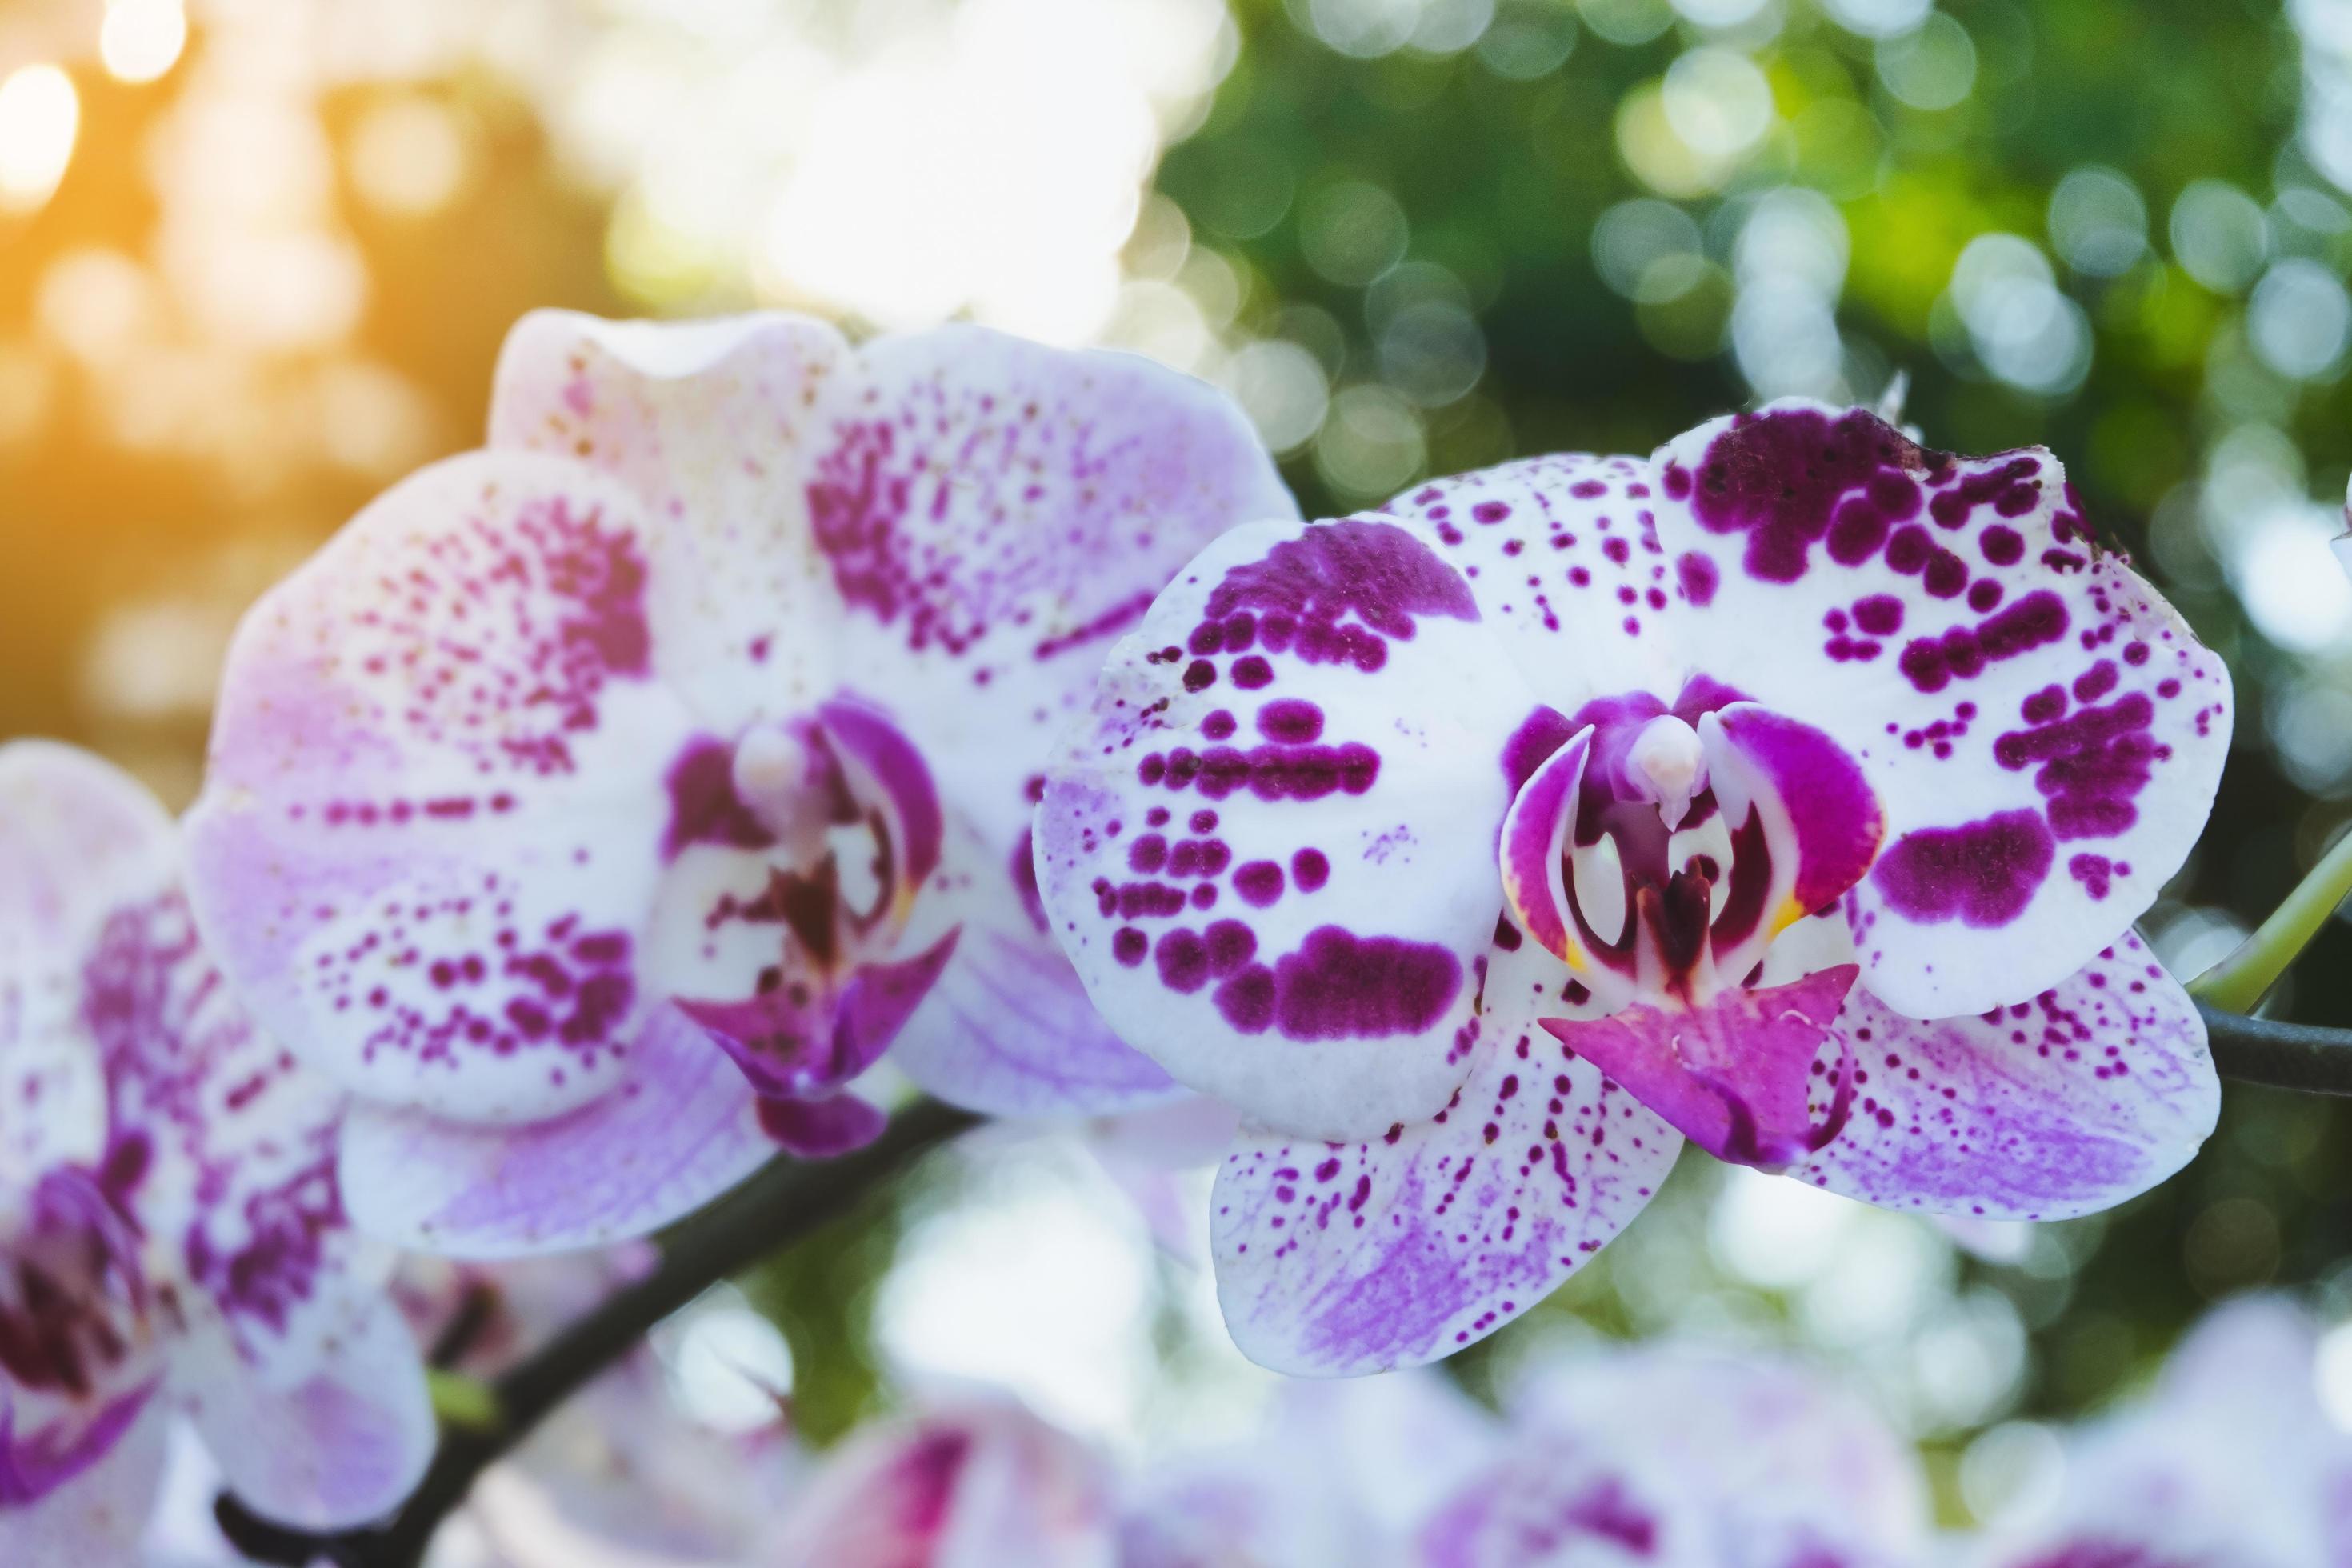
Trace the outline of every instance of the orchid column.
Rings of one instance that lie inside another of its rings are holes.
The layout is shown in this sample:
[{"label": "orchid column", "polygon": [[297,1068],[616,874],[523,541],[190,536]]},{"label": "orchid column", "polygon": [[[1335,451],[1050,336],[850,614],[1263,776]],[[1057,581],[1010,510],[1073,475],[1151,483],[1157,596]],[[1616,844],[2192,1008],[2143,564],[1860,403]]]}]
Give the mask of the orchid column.
[{"label": "orchid column", "polygon": [[204,796],[191,820],[195,907],[229,974],[269,1027],[356,1096],[340,1163],[362,1226],[439,1253],[490,1257],[643,1234],[733,1184],[780,1148],[823,1155],[871,1139],[880,1115],[846,1087],[885,1050],[937,1093],[986,1111],[1126,1108],[1176,1092],[1164,1073],[1103,1028],[1044,930],[1030,871],[1029,820],[1050,735],[1082,704],[1094,668],[1181,563],[1233,524],[1297,513],[1240,412],[1206,386],[1127,355],[1063,353],[961,327],[852,347],[823,323],[780,314],[667,327],[541,312],[515,329],[499,368],[488,447],[431,467],[393,489],[249,614],[231,651]]}]

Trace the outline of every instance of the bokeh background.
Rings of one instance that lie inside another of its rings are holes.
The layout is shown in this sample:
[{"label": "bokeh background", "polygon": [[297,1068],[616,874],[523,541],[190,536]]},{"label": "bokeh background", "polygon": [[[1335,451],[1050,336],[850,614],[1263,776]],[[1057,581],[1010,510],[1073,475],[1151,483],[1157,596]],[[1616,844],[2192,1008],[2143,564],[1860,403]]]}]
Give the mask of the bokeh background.
[{"label": "bokeh background", "polygon": [[[1045,339],[1129,347],[1229,386],[1249,410],[1311,511],[1356,507],[1432,474],[1558,448],[1643,450],[1715,411],[1789,392],[1875,403],[1896,375],[1929,444],[1978,451],[2042,442],[2064,457],[2099,528],[2137,555],[2237,671],[2239,742],[2208,841],[2149,917],[2147,932],[2184,975],[2221,955],[2352,820],[2352,586],[2328,555],[2352,467],[2352,5],[2344,0],[7,0],[0,5],[0,729],[93,744],[183,802],[193,794],[217,661],[240,609],[387,481],[477,438],[500,334],[529,306],[668,316],[786,305],[874,331],[966,316]],[[1694,1159],[1629,1236],[1544,1309],[1450,1367],[1483,1391],[1551,1335],[1695,1332],[1815,1348],[1857,1369],[1927,1447],[1951,1521],[2051,1482],[2051,1422],[2130,1388],[2208,1300],[2268,1283],[2305,1289],[2333,1322],[2352,1315],[2352,1119],[2325,1101],[2237,1088],[2200,1161],[2157,1194],[2100,1220],[1967,1238]],[[709,1369],[751,1365],[791,1381],[795,1421],[823,1438],[932,1375],[991,1376],[1112,1446],[1142,1453],[1244,1424],[1266,1386],[1224,1343],[1202,1268],[1165,1246],[1076,1139],[997,1140],[933,1166],[880,1206],[780,1259],[664,1342],[684,1395],[717,1423],[773,1414]],[[2294,1016],[2352,1025],[2352,934],[2336,922],[2275,1005]],[[2352,1329],[2328,1338],[2321,1394],[2352,1423]],[[1200,1192],[1183,1190],[1172,1226],[1199,1226]]]}]

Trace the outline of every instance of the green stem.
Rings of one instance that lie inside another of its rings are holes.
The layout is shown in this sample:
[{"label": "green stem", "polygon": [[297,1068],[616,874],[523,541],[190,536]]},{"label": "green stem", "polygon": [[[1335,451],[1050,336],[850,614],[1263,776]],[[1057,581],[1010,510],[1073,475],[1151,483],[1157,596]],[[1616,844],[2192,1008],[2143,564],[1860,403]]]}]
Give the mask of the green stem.
[{"label": "green stem", "polygon": [[2230,955],[2189,982],[2187,988],[2194,996],[2218,1009],[2244,1015],[2252,1012],[2352,889],[2352,833],[2346,833],[2263,923]]}]

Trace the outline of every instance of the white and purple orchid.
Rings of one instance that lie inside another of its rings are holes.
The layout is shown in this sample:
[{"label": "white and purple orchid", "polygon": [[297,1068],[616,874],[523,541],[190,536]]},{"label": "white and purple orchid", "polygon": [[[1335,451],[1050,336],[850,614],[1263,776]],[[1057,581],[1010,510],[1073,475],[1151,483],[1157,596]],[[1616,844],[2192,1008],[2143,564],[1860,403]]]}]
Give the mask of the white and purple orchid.
[{"label": "white and purple orchid", "polygon": [[1498,1455],[1418,1531],[1416,1568],[1600,1568],[1605,1564],[1653,1564],[1659,1568],[1897,1568],[1933,1562],[1927,1487],[1915,1451],[1872,1407],[1811,1366],[1771,1356],[1666,1344],[1575,1353],[1544,1365],[1511,1391]]},{"label": "white and purple orchid", "polygon": [[1125,1110],[1176,1092],[1160,1069],[1105,1030],[1042,925],[1027,834],[1049,736],[1080,708],[1102,649],[1204,542],[1234,522],[1297,513],[1244,416],[1208,386],[1129,355],[1055,351],[964,327],[851,345],[823,322],[775,313],[671,327],[541,311],[517,326],[499,365],[487,448],[437,463],[392,489],[248,615],[231,653],[192,845],[194,905],[226,969],[263,1021],[356,1095],[340,1157],[362,1226],[442,1254],[501,1257],[639,1235],[729,1187],[778,1148],[824,1155],[869,1139],[881,1115],[847,1086],[891,1046],[900,1067],[942,1097],[990,1112]]},{"label": "white and purple orchid", "polygon": [[332,1162],[343,1097],[331,1081],[309,1072],[241,1011],[199,940],[181,890],[178,831],[152,796],[105,763],[60,745],[21,741],[0,748],[0,1561],[91,1566],[133,1562],[156,1494],[171,1413],[187,1414],[233,1489],[255,1510],[295,1526],[331,1529],[368,1521],[400,1501],[421,1476],[436,1435],[417,1352],[401,1315],[382,1291],[392,1260],[350,1226]]},{"label": "white and purple orchid", "polygon": [[2352,1436],[2329,1417],[2316,1395],[2317,1329],[2307,1311],[2284,1298],[2253,1297],[2225,1303],[2195,1327],[2174,1352],[2152,1391],[2068,1435],[2063,1458],[2036,1477],[2041,1503],[1994,1520],[1959,1557],[1973,1568],[2329,1568],[2352,1561]]},{"label": "white and purple orchid", "polygon": [[1112,1568],[1118,1559],[1113,1476],[1108,1461],[1076,1437],[1043,1421],[1006,1395],[972,1392],[939,1400],[919,1415],[870,1426],[830,1457],[781,1521],[761,1560],[775,1568],[990,1568],[1016,1563],[1027,1568]]},{"label": "white and purple orchid", "polygon": [[1882,1205],[1980,1218],[2051,1219],[2108,1207],[2177,1170],[2213,1126],[2219,1089],[2194,1006],[2128,929],[2191,847],[2212,801],[2231,730],[2228,675],[2152,588],[2091,539],[2056,462],[2038,449],[1970,460],[1924,449],[1869,414],[1789,401],[1698,427],[1647,459],[1573,456],[1528,460],[1422,488],[1374,515],[1237,528],[1198,556],[1113,651],[1092,707],[1055,759],[1036,822],[1037,873],[1055,931],[1112,1027],[1185,1084],[1240,1108],[1247,1130],[1219,1173],[1212,1216],[1222,1301],[1243,1350],[1280,1371],[1339,1375],[1432,1360],[1480,1338],[1557,1287],[1645,1205],[1684,1143]]}]

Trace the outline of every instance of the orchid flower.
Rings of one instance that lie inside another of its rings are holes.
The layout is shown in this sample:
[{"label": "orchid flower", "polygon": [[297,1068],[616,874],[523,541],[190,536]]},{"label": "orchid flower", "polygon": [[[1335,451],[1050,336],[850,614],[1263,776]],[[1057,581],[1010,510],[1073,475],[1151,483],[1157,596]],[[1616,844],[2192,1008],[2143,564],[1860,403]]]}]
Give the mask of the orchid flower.
[{"label": "orchid flower", "polygon": [[2048,1494],[2023,1517],[1996,1518],[1962,1560],[1983,1568],[2315,1568],[2352,1562],[2352,1436],[2328,1416],[2316,1397],[2317,1332],[2307,1312],[2283,1299],[2256,1297],[2224,1304],[2195,1328],[2174,1352],[2153,1391],[2067,1436],[2063,1463],[2047,1467]]},{"label": "orchid flower", "polygon": [[939,1400],[920,1415],[868,1427],[831,1456],[785,1516],[761,1561],[776,1568],[990,1568],[1016,1563],[1025,1568],[1111,1568],[1118,1563],[1112,1476],[1108,1462],[1077,1438],[1046,1423],[1004,1395],[975,1394]]},{"label": "orchid flower", "polygon": [[1664,1568],[1890,1568],[1930,1560],[1927,1490],[1915,1453],[1872,1409],[1811,1368],[1767,1357],[1664,1346],[1582,1353],[1547,1366],[1514,1392],[1502,1458],[1456,1493],[1419,1531],[1419,1568],[1583,1568],[1640,1563]]},{"label": "orchid flower", "polygon": [[372,1520],[407,1495],[434,1449],[435,1425],[414,1341],[382,1289],[391,1261],[351,1228],[332,1164],[341,1092],[302,1067],[240,1010],[198,938],[180,888],[177,830],[147,793],[103,763],[62,746],[21,741],[0,748],[0,1562],[92,1565],[132,1562],[154,1500],[171,1414],[188,1415],[230,1485],[257,1511],[303,1528],[335,1528]]},{"label": "orchid flower", "polygon": [[1065,353],[963,327],[851,345],[815,320],[772,314],[671,327],[541,311],[518,325],[499,363],[487,447],[429,467],[383,495],[248,615],[229,655],[204,796],[191,817],[194,905],[231,977],[266,1024],[356,1095],[339,1158],[362,1226],[448,1256],[503,1257],[641,1235],[737,1182],[776,1150],[834,1153],[873,1136],[880,1112],[846,1087],[895,1042],[898,1064],[940,1096],[985,1110],[1123,1110],[1174,1092],[1161,1071],[1098,1023],[1037,913],[1027,830],[1049,736],[1080,704],[1101,650],[1201,544],[1234,521],[1297,513],[1240,411],[1205,385],[1125,354]]},{"label": "orchid flower", "polygon": [[1563,1281],[1643,1208],[1687,1140],[1715,1155],[1886,1206],[1984,1219],[2053,1219],[2108,1207],[2179,1169],[2214,1125],[2219,1089],[2198,1013],[2128,928],[2189,851],[2211,803],[2231,731],[2228,676],[2153,589],[2090,538],[2057,463],[2039,449],[1969,460],[1922,448],[1867,413],[1791,401],[1698,427],[1650,458],[1547,457],[1428,485],[1372,515],[1236,528],[1192,562],[1121,643],[1050,771],[1036,825],[1037,873],[1055,931],[1112,1027],[1183,1083],[1239,1108],[1246,1131],[1219,1172],[1212,1215],[1221,1300],[1243,1351],[1278,1371],[1339,1375],[1432,1360],[1490,1332]]}]

